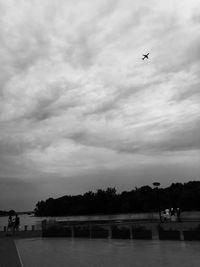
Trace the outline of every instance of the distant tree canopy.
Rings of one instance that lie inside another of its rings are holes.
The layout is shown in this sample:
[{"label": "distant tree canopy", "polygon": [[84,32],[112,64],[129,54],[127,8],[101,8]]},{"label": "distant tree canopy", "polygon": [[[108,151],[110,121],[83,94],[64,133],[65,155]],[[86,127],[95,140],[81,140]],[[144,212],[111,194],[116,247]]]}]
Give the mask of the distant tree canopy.
[{"label": "distant tree canopy", "polygon": [[[70,215],[103,214],[125,213],[142,212],[150,212],[158,210],[158,201],[156,189],[149,186],[143,186],[139,188],[136,188],[130,191],[124,191],[119,194],[116,193],[116,189],[110,187],[105,190],[100,189],[95,192],[89,191],[82,195],[69,196],[67,195],[56,199],[50,198],[45,201],[40,201],[36,204],[35,213],[36,216],[63,216]],[[186,183],[173,183],[168,188],[159,188],[159,196],[161,209],[170,208],[180,208],[187,211],[196,210],[200,210],[200,181],[193,181]]]},{"label": "distant tree canopy", "polygon": [[11,215],[15,215],[15,211],[14,210],[4,211],[0,210],[0,216],[6,216]]}]

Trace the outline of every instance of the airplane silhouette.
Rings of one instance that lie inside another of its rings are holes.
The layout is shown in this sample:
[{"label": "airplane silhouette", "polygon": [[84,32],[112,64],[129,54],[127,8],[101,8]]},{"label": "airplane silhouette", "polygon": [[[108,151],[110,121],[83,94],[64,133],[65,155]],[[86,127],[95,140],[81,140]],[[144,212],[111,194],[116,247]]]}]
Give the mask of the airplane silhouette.
[{"label": "airplane silhouette", "polygon": [[142,60],[146,59],[145,58],[149,59],[148,58],[149,53],[145,54],[147,55],[143,54],[143,56]]}]

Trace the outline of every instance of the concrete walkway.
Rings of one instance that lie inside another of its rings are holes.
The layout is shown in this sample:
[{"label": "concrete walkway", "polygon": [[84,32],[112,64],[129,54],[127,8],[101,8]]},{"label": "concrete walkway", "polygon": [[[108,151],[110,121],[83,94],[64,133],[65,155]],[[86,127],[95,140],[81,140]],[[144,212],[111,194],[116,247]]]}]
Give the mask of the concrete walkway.
[{"label": "concrete walkway", "polygon": [[41,237],[42,235],[42,231],[21,231],[11,236],[6,236],[6,232],[0,232],[0,267],[23,267],[20,262],[20,260],[17,249],[15,245],[15,240],[18,239],[30,238]]},{"label": "concrete walkway", "polygon": [[3,237],[5,238],[0,238],[0,266],[3,267],[22,267],[14,241],[15,240],[11,237]]},{"label": "concrete walkway", "polygon": [[[15,240],[18,239],[31,238],[42,237],[42,232],[41,230],[37,230],[35,231],[21,231],[17,232],[12,236],[6,236],[6,232],[2,231],[0,231],[0,267],[23,267],[20,262],[20,259],[15,244]],[[198,227],[200,222],[195,221],[197,222],[172,222],[162,223],[161,225],[164,230],[168,230],[170,229],[182,231],[189,229],[194,229]],[[145,222],[140,221],[136,222],[130,224],[136,227],[139,226],[143,226],[147,229],[151,230],[152,232],[153,239],[159,239],[158,234],[158,227],[159,223],[157,222]],[[124,225],[128,224],[128,225],[131,223],[123,222],[125,223],[120,222],[119,225]]]}]

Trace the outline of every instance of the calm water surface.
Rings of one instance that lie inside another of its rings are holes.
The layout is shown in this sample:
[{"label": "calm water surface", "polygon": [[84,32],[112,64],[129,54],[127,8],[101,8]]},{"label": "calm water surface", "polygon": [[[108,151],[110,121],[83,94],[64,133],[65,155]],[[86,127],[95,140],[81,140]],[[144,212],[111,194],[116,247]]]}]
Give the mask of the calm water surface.
[{"label": "calm water surface", "polygon": [[200,242],[160,241],[112,240],[95,239],[97,240],[64,238],[62,239],[52,238],[46,239],[39,238],[37,239],[25,239],[15,241],[24,267],[56,267],[54,266],[64,267],[68,266],[73,267],[151,267],[196,267],[200,266]]},{"label": "calm water surface", "polygon": [[[23,228],[25,224],[29,226],[27,227],[31,227],[31,225],[36,225],[36,228],[39,229],[41,228],[41,221],[45,219],[52,220],[64,221],[85,220],[101,220],[99,219],[106,220],[110,220],[114,219],[118,220],[129,219],[153,219],[158,218],[158,213],[133,213],[129,214],[123,214],[107,215],[103,215],[75,216],[55,217],[35,217],[31,215],[22,215],[20,216],[20,220],[21,228]],[[198,212],[184,212],[182,213],[182,217],[187,218],[192,218],[199,219],[200,221],[200,211],[196,211]],[[4,225],[5,226],[6,226],[8,221],[8,217],[6,216],[4,217],[0,217],[0,230],[2,230]]]},{"label": "calm water surface", "polygon": [[[35,217],[32,215],[21,215],[20,218],[20,224],[23,229],[24,225],[29,225],[27,226],[31,227],[31,225],[36,225],[36,228],[40,229],[41,225],[41,221],[45,219],[49,220],[66,221],[71,221],[98,220],[102,219],[103,220],[110,220],[114,219],[118,220],[129,219],[143,219],[147,218],[151,219],[154,218],[158,218],[158,214],[156,213],[140,213],[136,214],[125,214],[105,215],[92,215],[84,216],[86,215],[80,216],[74,216],[54,217]],[[2,230],[3,226],[6,226],[8,221],[8,216],[3,216],[5,217],[0,217],[0,230]],[[200,218],[200,214],[199,212],[199,216]]]}]

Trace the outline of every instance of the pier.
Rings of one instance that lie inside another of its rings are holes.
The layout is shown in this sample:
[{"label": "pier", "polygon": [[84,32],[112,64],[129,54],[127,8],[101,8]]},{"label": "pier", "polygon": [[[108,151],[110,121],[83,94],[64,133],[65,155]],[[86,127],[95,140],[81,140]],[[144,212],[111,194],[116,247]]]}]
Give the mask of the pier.
[{"label": "pier", "polygon": [[161,223],[158,221],[146,221],[148,220],[140,221],[135,221],[125,220],[121,221],[117,220],[80,221],[66,221],[68,222],[60,221],[50,221],[44,220],[42,223],[42,230],[37,230],[34,225],[32,226],[25,225],[21,230],[13,233],[5,231],[8,229],[4,226],[0,232],[0,267],[23,267],[20,260],[20,256],[15,245],[15,240],[27,238],[46,238],[51,237],[80,238],[95,239],[93,238],[110,239],[131,239],[135,240],[139,239],[146,240],[177,240],[181,241],[196,240],[200,241],[200,221],[194,221],[170,222]]}]

